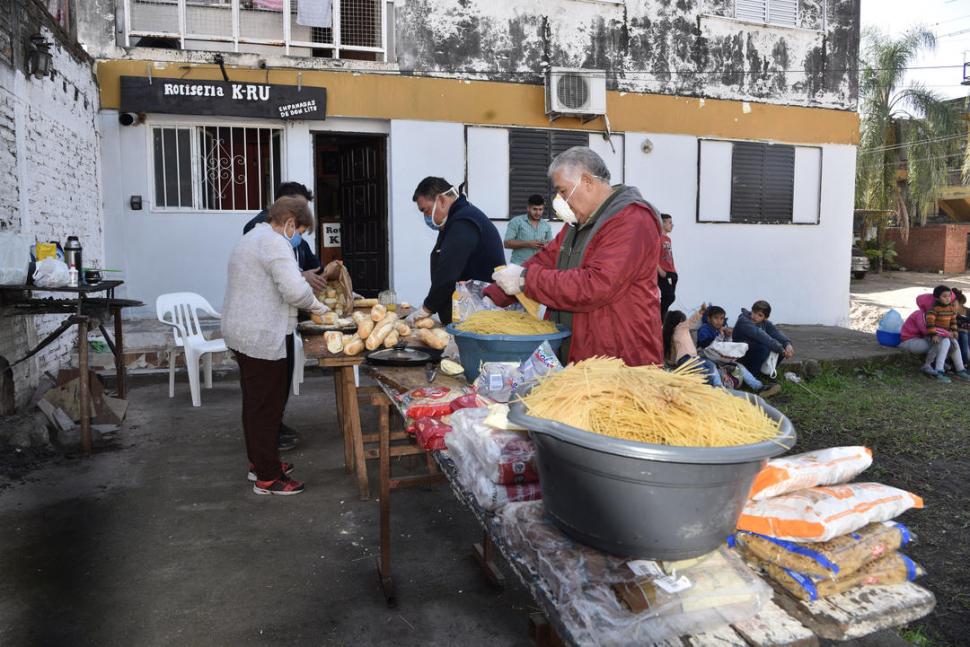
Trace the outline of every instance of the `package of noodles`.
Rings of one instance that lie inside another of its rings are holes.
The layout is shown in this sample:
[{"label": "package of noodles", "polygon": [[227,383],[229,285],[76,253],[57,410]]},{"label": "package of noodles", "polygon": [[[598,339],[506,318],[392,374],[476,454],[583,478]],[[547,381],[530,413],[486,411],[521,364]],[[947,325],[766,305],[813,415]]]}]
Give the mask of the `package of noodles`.
[{"label": "package of noodles", "polygon": [[806,488],[822,485],[829,485],[848,482],[870,466],[872,462],[872,452],[868,448],[860,446],[836,447],[772,459],[756,476],[748,497],[756,501]]},{"label": "package of noodles", "polygon": [[870,523],[893,519],[910,508],[923,508],[923,502],[921,498],[909,492],[879,483],[852,483],[843,485],[810,488],[761,501],[749,501],[743,509],[737,525],[738,529],[796,542],[823,542],[844,534],[856,531]]}]

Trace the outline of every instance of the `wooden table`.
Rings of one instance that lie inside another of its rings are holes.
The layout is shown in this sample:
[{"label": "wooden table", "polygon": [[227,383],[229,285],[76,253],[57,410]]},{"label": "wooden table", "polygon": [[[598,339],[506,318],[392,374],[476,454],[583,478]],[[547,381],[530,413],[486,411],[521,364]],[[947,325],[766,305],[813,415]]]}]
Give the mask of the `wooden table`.
[{"label": "wooden table", "polygon": [[[866,587],[814,602],[799,601],[764,577],[774,591],[773,597],[755,618],[701,634],[681,637],[664,643],[670,647],[702,647],[716,645],[724,647],[811,647],[819,644],[819,639],[842,641],[861,637],[889,628],[901,626],[929,614],[935,606],[935,598],[931,592],[914,583],[885,587]],[[472,494],[462,485],[454,464],[446,452],[431,452],[457,499],[470,510],[483,529],[483,543],[475,546],[474,553],[490,582],[501,586],[501,575],[494,566],[492,555],[501,554],[512,571],[531,594],[543,613],[530,618],[530,632],[537,645],[576,645],[580,644],[560,616],[556,599],[534,563],[505,543],[494,514],[483,509]],[[387,422],[387,411],[391,406],[402,417],[405,410],[395,396],[406,391],[426,384],[423,368],[397,368],[367,367],[366,372],[378,382],[386,406],[379,417],[381,470],[380,557],[378,561],[378,572],[388,605],[396,605],[397,601],[390,560],[390,493],[395,482],[390,476],[389,426]],[[466,382],[440,375],[435,382],[436,386],[463,387]]]},{"label": "wooden table", "polygon": [[[0,303],[3,307],[3,316],[25,316],[45,314],[65,314],[70,315],[61,325],[13,365],[26,360],[76,324],[78,331],[78,340],[80,432],[81,447],[84,454],[90,454],[92,449],[89,402],[90,389],[87,335],[91,322],[97,320],[99,328],[115,358],[117,391],[117,397],[124,399],[127,395],[126,367],[124,357],[123,323],[122,309],[128,307],[139,307],[144,305],[141,301],[115,298],[114,290],[122,285],[124,281],[102,281],[94,285],[83,284],[73,287],[48,287],[42,288],[32,285],[0,284]],[[107,313],[114,318],[114,341],[110,336],[101,320],[105,316],[101,313]],[[34,292],[65,294],[70,298],[41,298],[34,296]],[[91,297],[100,293],[105,293],[105,297]]]}]

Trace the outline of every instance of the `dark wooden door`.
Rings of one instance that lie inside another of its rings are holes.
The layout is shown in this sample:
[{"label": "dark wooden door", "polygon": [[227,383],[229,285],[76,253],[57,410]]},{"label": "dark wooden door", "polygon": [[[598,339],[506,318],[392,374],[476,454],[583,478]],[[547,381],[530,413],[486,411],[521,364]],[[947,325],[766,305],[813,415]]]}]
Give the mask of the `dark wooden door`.
[{"label": "dark wooden door", "polygon": [[341,144],[339,152],[340,172],[341,243],[343,259],[350,272],[355,291],[367,297],[373,297],[389,286],[388,253],[386,151],[386,139],[375,137],[354,139]]}]

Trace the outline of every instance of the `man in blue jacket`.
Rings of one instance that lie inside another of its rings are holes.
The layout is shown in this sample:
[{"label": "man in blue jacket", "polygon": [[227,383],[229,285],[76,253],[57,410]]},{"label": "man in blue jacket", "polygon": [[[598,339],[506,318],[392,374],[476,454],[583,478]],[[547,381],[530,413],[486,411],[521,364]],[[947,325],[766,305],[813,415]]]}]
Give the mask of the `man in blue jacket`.
[{"label": "man in blue jacket", "polygon": [[421,307],[407,318],[409,322],[437,313],[443,325],[452,322],[452,296],[457,281],[476,280],[491,282],[495,268],[506,264],[502,239],[493,223],[456,188],[441,177],[426,177],[417,186],[413,198],[424,217],[426,226],[439,233],[430,258],[431,287]]},{"label": "man in blue jacket", "polygon": [[771,311],[771,305],[762,299],[754,303],[750,311],[743,308],[733,330],[732,337],[734,342],[748,343],[748,351],[739,361],[755,375],[761,374],[761,367],[772,351],[779,354],[779,364],[782,359],[791,359],[795,352],[790,340],[775,325],[768,321]]}]

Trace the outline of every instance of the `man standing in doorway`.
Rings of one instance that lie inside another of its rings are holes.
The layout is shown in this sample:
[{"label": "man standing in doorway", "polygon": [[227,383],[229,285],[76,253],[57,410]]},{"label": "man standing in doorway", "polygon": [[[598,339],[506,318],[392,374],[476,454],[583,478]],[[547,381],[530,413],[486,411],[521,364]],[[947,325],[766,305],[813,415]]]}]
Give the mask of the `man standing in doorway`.
[{"label": "man standing in doorway", "polygon": [[667,213],[661,213],[662,229],[660,258],[657,270],[658,282],[661,298],[661,320],[663,321],[669,308],[675,300],[675,294],[678,278],[673,257],[671,240],[669,236],[673,229],[672,216]]},{"label": "man standing in doorway", "polygon": [[[322,264],[304,238],[297,233],[290,241],[303,278],[308,282],[315,293],[324,291],[327,286],[325,277],[318,272]],[[313,201],[313,193],[304,184],[296,182],[284,182],[276,189],[275,200],[288,196],[297,196],[305,198],[309,202]],[[296,448],[298,441],[297,431],[281,422],[278,440],[278,450],[284,451]],[[291,385],[295,366],[293,333],[286,335],[285,346],[289,381]],[[244,235],[250,232],[257,224],[268,221],[268,209],[263,209],[242,228]],[[289,385],[286,392],[287,401],[291,391]]]},{"label": "man standing in doorway", "polygon": [[541,194],[533,194],[527,200],[527,214],[514,217],[509,223],[504,239],[505,248],[513,250],[510,259],[511,263],[522,265],[544,246],[552,240],[551,225],[543,219],[545,200]]}]

